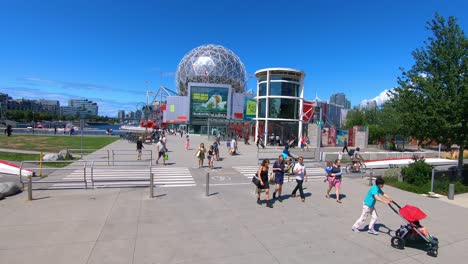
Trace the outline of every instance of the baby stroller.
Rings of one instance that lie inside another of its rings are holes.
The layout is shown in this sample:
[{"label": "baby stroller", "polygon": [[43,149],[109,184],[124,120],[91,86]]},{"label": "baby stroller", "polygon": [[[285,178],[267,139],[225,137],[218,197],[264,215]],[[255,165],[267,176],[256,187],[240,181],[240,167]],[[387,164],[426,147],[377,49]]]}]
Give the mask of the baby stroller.
[{"label": "baby stroller", "polygon": [[402,217],[406,224],[401,226],[397,231],[396,229],[395,235],[391,239],[391,243],[392,247],[399,249],[404,249],[405,244],[425,244],[427,248],[426,249],[428,255],[433,257],[437,257],[438,253],[438,239],[432,236],[428,237],[421,232],[416,224],[418,221],[423,219],[427,216],[423,211],[416,207],[410,205],[406,205],[402,207],[395,202],[393,202],[398,208],[398,212],[390,203],[389,206],[394,212]]}]

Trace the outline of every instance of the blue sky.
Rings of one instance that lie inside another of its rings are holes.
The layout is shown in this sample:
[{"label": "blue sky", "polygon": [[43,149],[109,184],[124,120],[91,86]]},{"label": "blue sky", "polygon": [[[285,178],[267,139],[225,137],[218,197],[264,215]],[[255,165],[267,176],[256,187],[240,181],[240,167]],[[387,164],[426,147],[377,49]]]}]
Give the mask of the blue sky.
[{"label": "blue sky", "polygon": [[[41,99],[55,99],[64,104],[71,98],[87,98],[99,103],[101,115],[116,116],[117,110],[135,111],[140,102],[145,102],[145,90],[156,91],[161,84],[175,90],[174,75],[178,64],[184,55],[192,49],[203,44],[217,44],[225,46],[237,54],[243,62],[249,75],[262,68],[275,67],[297,68],[306,72],[305,87],[305,99],[315,99],[316,93],[321,100],[328,100],[332,93],[344,92],[354,105],[365,99],[374,99],[383,91],[395,87],[400,67],[409,69],[413,63],[411,52],[422,46],[430,33],[424,26],[438,11],[443,17],[455,16],[463,29],[468,31],[468,1],[419,0],[415,1],[386,0],[378,1],[312,1],[300,0],[278,1],[271,0],[203,1],[159,0],[147,1],[72,1],[0,0],[0,93],[7,93],[14,98]],[[247,88],[256,89],[256,78],[250,78]]]}]

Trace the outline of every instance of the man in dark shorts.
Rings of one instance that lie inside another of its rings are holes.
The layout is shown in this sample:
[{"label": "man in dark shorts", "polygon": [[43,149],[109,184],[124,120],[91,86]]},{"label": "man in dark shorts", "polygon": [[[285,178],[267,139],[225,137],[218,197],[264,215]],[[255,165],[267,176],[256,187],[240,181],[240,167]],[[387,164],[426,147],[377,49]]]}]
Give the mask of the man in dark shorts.
[{"label": "man in dark shorts", "polygon": [[156,148],[158,153],[158,157],[156,161],[156,164],[158,164],[160,158],[162,157],[163,163],[165,165],[166,165],[165,161],[165,157],[166,149],[164,145],[161,140],[156,144]]}]

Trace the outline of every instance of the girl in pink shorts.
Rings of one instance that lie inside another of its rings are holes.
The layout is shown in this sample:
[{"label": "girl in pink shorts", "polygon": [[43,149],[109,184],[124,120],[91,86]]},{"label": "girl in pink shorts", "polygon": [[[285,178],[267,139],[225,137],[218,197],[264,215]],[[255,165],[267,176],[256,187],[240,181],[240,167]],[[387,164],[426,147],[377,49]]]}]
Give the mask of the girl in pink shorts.
[{"label": "girl in pink shorts", "polygon": [[334,165],[331,171],[332,172],[327,175],[327,180],[329,184],[327,191],[326,198],[330,198],[329,194],[332,188],[335,187],[336,197],[336,201],[341,204],[340,195],[341,178],[342,176],[341,165],[340,160],[336,160]]}]

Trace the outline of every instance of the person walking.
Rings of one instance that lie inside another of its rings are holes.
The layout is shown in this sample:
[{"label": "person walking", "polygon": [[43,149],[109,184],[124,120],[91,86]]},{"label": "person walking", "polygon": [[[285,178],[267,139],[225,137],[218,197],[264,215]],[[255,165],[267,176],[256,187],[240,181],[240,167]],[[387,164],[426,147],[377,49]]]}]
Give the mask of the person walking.
[{"label": "person walking", "polygon": [[168,150],[167,145],[167,138],[166,134],[163,134],[162,139],[161,138],[162,144],[163,144],[166,151]]},{"label": "person walking", "polygon": [[206,149],[204,145],[204,143],[200,143],[200,144],[196,151],[196,157],[198,158],[199,168],[202,168],[203,166],[204,161],[205,157]]},{"label": "person walking", "polygon": [[300,195],[302,203],[303,202],[305,202],[305,197],[302,184],[303,184],[305,178],[306,183],[308,181],[307,177],[306,168],[303,162],[305,160],[304,159],[301,155],[298,159],[298,163],[296,163],[293,169],[293,171],[296,176],[296,180],[297,184],[295,188],[293,190],[291,196],[296,198],[296,193],[298,189],[300,194]]},{"label": "person walking", "polygon": [[348,142],[346,138],[345,138],[343,144],[343,146],[342,153],[344,153],[345,149],[348,154],[349,154],[348,146]]},{"label": "person walking", "polygon": [[136,149],[138,154],[137,159],[137,160],[141,160],[142,150],[144,148],[142,140],[144,139],[140,136],[137,141],[136,144]]},{"label": "person walking", "polygon": [[185,147],[185,149],[188,150],[190,145],[190,141],[188,133],[186,136]]},{"label": "person walking", "polygon": [[272,170],[275,175],[274,181],[275,183],[275,190],[273,193],[273,200],[277,199],[276,198],[276,194],[278,193],[278,201],[282,203],[281,193],[282,195],[282,186],[284,182],[285,163],[283,155],[280,155],[277,161],[273,164],[273,168]]},{"label": "person walking", "polygon": [[326,197],[326,198],[330,198],[329,194],[332,188],[335,187],[336,197],[336,202],[341,203],[340,196],[340,190],[342,174],[341,166],[341,162],[338,158],[332,167],[330,172],[327,176],[327,180],[329,185],[327,190]]},{"label": "person walking", "polygon": [[215,152],[213,145],[211,145],[208,150],[207,154],[209,155],[207,155],[208,163],[209,167],[212,169],[214,168],[214,164]]},{"label": "person walking", "polygon": [[232,155],[236,155],[238,151],[237,141],[235,137],[233,137],[231,141],[231,145],[230,154]]},{"label": "person walking", "polygon": [[[378,219],[378,216],[376,211],[375,206],[376,201],[383,202],[381,203],[389,204],[393,201],[391,197],[383,192],[382,189],[384,186],[384,180],[380,177],[378,177],[375,182],[375,183],[369,190],[363,202],[363,206],[362,213],[360,217],[354,224],[352,227],[352,231],[357,232],[361,232],[360,228],[366,220],[369,214],[371,215],[371,220],[369,225],[368,234],[378,235],[378,232],[374,230],[374,225]],[[386,200],[381,198],[382,195]]]},{"label": "person walking", "polygon": [[167,150],[165,146],[162,141],[161,139],[156,145],[156,149],[158,153],[158,157],[156,161],[156,164],[160,163],[159,162],[159,160],[162,156],[163,164],[166,165],[165,160],[165,154]]},{"label": "person walking", "polygon": [[220,160],[219,153],[219,145],[218,141],[216,141],[213,143],[213,147],[215,155],[216,161],[219,161]]},{"label": "person walking", "polygon": [[258,186],[257,191],[257,204],[261,204],[260,198],[260,194],[262,189],[265,190],[266,196],[266,206],[270,208],[274,208],[270,200],[269,193],[269,183],[268,178],[269,162],[270,161],[266,159],[262,161],[261,165],[258,170],[257,174],[260,181],[260,186]]}]

